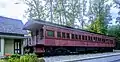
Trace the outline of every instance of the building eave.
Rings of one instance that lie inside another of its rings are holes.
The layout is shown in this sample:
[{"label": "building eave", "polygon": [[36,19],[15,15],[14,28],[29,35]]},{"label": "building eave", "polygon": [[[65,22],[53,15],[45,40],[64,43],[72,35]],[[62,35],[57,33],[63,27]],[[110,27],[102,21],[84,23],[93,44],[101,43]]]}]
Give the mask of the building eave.
[{"label": "building eave", "polygon": [[25,39],[27,37],[22,36],[18,36],[6,35],[0,35],[1,38],[9,38],[20,39]]}]

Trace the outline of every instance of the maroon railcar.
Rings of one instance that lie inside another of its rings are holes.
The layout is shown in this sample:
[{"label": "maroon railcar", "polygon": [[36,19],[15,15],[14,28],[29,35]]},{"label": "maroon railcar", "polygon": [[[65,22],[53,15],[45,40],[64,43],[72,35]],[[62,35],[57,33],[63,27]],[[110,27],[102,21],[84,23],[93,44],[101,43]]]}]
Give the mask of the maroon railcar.
[{"label": "maroon railcar", "polygon": [[52,23],[40,20],[33,20],[31,21],[31,20],[29,21],[25,24],[24,29],[29,30],[31,33],[31,41],[27,41],[26,45],[32,49],[30,50],[36,53],[53,54],[65,54],[86,52],[93,51],[99,52],[100,51],[113,51],[113,49],[115,46],[115,42],[114,37],[107,36],[100,34],[88,31],[83,30],[70,27],[61,25],[59,25]]}]

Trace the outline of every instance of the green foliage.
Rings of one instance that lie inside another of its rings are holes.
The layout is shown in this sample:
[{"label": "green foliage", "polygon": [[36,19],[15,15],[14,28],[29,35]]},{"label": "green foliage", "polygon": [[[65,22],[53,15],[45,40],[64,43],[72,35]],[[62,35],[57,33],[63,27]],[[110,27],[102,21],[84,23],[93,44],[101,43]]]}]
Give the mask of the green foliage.
[{"label": "green foliage", "polygon": [[109,4],[110,5],[106,4],[105,3],[109,0],[101,0],[95,1],[97,0],[90,0],[94,3],[91,3],[91,9],[90,7],[91,13],[95,15],[94,19],[91,21],[90,20],[91,24],[89,25],[88,26],[88,30],[94,32],[103,34],[107,34],[107,30],[109,22],[112,20],[111,17],[110,13],[110,9],[111,5]]},{"label": "green foliage", "polygon": [[39,60],[35,54],[27,54],[20,56],[19,54],[15,54],[13,55],[12,55],[4,59],[1,59],[0,62],[45,62],[44,59],[40,58]]},{"label": "green foliage", "polygon": [[109,26],[108,30],[108,34],[113,36],[116,37],[117,41],[119,41],[120,43],[120,25],[111,25],[113,26]]},{"label": "green foliage", "polygon": [[8,62],[20,62],[19,57],[20,59],[20,55],[19,54],[15,54],[8,57]]},{"label": "green foliage", "polygon": [[2,59],[1,58],[0,62],[8,62],[6,61]]},{"label": "green foliage", "polygon": [[28,55],[29,54],[25,54],[25,55],[20,57],[20,62],[38,62],[38,59],[36,55],[32,54]]},{"label": "green foliage", "polygon": [[116,41],[116,45],[115,49],[120,49],[120,25],[118,24],[119,25],[115,25],[109,26],[108,31],[108,35],[111,35],[115,37]]},{"label": "green foliage", "polygon": [[98,19],[97,17],[95,21],[92,22],[94,23],[90,23],[92,24],[88,26],[88,30],[94,32],[104,34],[108,33],[107,32],[107,27],[105,23],[104,22],[104,17],[98,17]]}]

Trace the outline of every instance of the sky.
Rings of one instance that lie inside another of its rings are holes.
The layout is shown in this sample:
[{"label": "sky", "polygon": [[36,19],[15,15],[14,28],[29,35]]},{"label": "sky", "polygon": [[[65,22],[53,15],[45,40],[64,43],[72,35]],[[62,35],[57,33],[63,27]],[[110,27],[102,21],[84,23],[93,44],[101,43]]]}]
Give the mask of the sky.
[{"label": "sky", "polygon": [[[21,21],[25,24],[27,22],[27,18],[22,15],[25,15],[25,11],[27,8],[27,6],[20,0],[0,0],[0,16],[3,16],[11,18],[23,20]],[[113,17],[114,22],[116,20],[114,19],[118,16],[117,13],[119,10],[115,8],[111,8],[111,12]]]},{"label": "sky", "polygon": [[27,9],[27,6],[19,0],[0,0],[0,16],[3,16],[11,18],[23,20],[21,21],[25,24],[27,21],[27,17],[26,19],[23,15],[25,14],[25,10]]}]

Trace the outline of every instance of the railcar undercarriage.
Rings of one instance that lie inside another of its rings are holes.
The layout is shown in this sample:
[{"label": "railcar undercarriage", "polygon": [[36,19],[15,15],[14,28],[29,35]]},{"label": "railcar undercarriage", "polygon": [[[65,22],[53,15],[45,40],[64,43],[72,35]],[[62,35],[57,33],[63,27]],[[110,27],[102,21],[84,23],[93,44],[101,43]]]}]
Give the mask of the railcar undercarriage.
[{"label": "railcar undercarriage", "polygon": [[29,53],[32,53],[33,51],[39,56],[43,55],[44,56],[52,56],[61,55],[65,55],[78,54],[82,54],[91,53],[95,53],[108,52],[112,52],[113,50],[113,48],[105,47],[77,47],[73,46],[75,47],[71,46],[45,46],[41,48],[44,48],[43,50],[45,51],[43,52],[39,52],[41,51],[35,52],[34,48],[35,49],[35,48],[39,48],[41,47],[35,47],[31,48],[33,47],[28,47],[31,49]]}]

